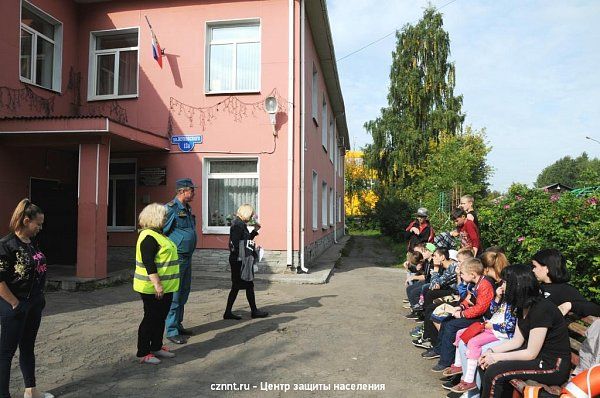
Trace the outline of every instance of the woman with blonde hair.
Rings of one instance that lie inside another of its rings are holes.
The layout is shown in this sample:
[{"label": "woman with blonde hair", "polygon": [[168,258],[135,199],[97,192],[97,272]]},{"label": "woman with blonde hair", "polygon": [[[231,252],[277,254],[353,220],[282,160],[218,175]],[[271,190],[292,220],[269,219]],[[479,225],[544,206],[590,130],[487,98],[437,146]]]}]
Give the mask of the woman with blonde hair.
[{"label": "woman with blonde hair", "polygon": [[230,229],[230,236],[229,243],[230,253],[229,260],[231,271],[232,286],[228,297],[226,309],[223,316],[224,319],[240,320],[241,317],[232,313],[232,308],[237,296],[239,290],[245,290],[247,299],[251,309],[251,318],[263,318],[268,316],[267,312],[259,310],[256,305],[253,281],[243,280],[241,276],[242,264],[242,260],[245,256],[254,255],[255,248],[253,239],[257,236],[261,225],[255,222],[253,232],[248,231],[247,223],[251,220],[254,215],[254,210],[252,206],[248,204],[244,204],[238,208],[235,219],[232,222]]},{"label": "woman with blonde hair", "polygon": [[34,346],[41,321],[42,312],[46,304],[43,292],[45,284],[47,267],[46,258],[34,241],[44,222],[43,210],[27,199],[22,199],[14,210],[9,226],[10,233],[0,240],[0,398],[10,398],[9,385],[12,358],[19,346],[19,363],[25,386],[24,398],[53,398],[52,394],[36,390]]},{"label": "woman with blonde hair", "polygon": [[140,231],[136,246],[136,264],[133,282],[133,289],[140,294],[144,309],[144,315],[138,330],[137,356],[141,363],[157,365],[161,363],[160,358],[171,358],[175,356],[162,342],[165,321],[170,308],[174,292],[179,290],[179,261],[176,245],[161,232],[165,223],[167,211],[163,205],[154,202],[144,208],[139,216]]}]

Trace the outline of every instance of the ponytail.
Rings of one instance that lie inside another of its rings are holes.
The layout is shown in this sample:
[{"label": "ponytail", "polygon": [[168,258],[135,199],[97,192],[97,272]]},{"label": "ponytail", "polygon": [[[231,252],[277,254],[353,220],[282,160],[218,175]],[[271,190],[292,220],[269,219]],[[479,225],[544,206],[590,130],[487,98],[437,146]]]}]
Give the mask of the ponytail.
[{"label": "ponytail", "polygon": [[36,205],[31,202],[27,197],[19,202],[17,206],[14,211],[9,224],[9,229],[11,232],[15,232],[24,225],[24,218],[34,219],[38,215],[43,213],[42,209]]}]

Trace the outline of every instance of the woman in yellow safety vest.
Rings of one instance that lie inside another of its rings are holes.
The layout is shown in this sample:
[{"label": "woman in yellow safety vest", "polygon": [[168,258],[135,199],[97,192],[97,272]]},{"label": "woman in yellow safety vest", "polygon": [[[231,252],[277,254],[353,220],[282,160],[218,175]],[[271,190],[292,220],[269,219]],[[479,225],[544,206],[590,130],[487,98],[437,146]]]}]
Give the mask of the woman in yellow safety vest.
[{"label": "woman in yellow safety vest", "polygon": [[171,305],[173,293],[179,290],[179,265],[176,245],[161,232],[166,219],[166,209],[162,204],[154,203],[145,207],[139,215],[139,225],[141,229],[136,246],[136,264],[133,282],[133,289],[140,294],[144,308],[144,315],[138,330],[137,356],[141,363],[157,365],[162,361],[158,358],[171,358],[175,356],[162,342],[165,321]]}]

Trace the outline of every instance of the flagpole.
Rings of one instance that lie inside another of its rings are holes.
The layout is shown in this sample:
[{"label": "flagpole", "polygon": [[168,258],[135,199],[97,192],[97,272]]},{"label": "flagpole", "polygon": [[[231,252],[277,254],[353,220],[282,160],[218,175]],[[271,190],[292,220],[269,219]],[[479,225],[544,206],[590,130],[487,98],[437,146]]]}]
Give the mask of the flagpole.
[{"label": "flagpole", "polygon": [[[155,41],[156,41],[160,48],[160,45],[156,36],[154,32],[150,22],[146,14],[145,17],[145,18],[150,29],[153,37]],[[165,49],[161,47],[161,56],[164,56]]]}]

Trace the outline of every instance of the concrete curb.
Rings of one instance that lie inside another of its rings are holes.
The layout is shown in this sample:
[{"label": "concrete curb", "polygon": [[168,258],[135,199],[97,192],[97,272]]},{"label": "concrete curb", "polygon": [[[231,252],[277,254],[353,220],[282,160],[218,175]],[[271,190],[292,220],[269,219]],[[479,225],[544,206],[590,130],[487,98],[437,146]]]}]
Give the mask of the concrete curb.
[{"label": "concrete curb", "polygon": [[[287,271],[286,273],[274,274],[255,274],[255,281],[259,282],[274,283],[303,284],[326,284],[334,273],[335,264],[341,256],[341,252],[349,240],[350,236],[345,236],[338,240],[338,243],[333,245],[326,250],[309,265],[309,274],[298,274]],[[231,277],[229,272],[204,272],[193,274],[193,279],[224,280],[229,281]]]}]

